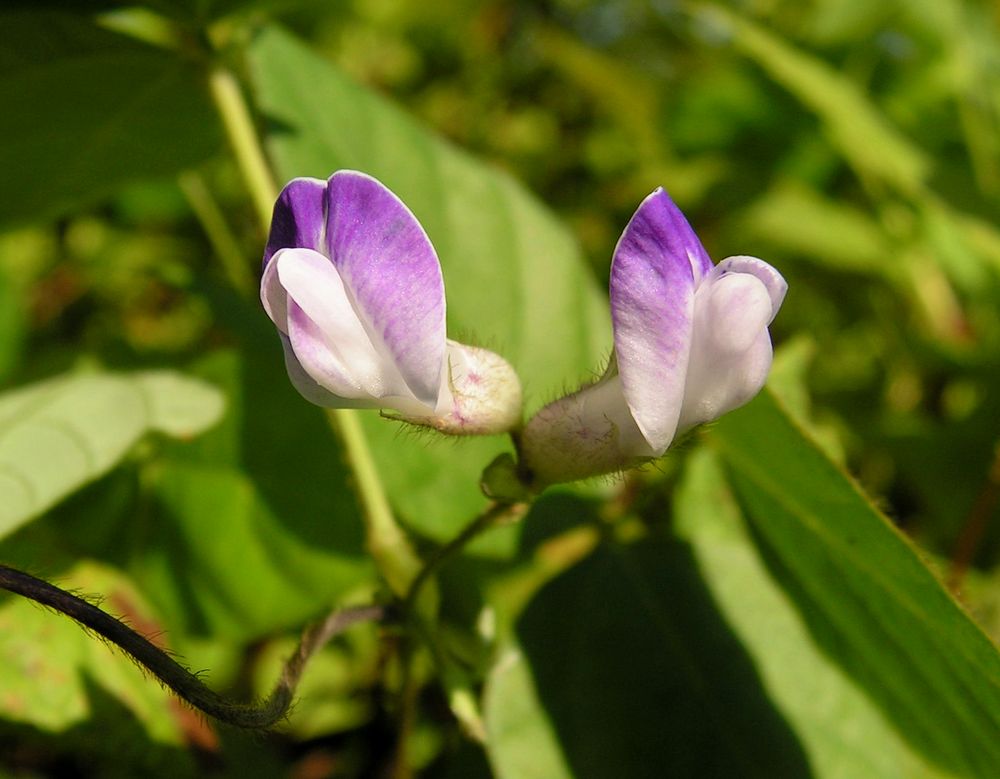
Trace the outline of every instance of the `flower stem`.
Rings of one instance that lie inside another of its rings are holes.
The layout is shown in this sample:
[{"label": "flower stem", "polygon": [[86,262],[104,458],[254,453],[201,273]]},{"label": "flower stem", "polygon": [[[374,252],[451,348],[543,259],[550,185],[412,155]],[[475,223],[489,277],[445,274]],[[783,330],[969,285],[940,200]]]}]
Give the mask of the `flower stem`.
[{"label": "flower stem", "polygon": [[486,530],[501,523],[518,519],[526,513],[529,503],[515,503],[497,502],[492,504],[472,521],[454,538],[433,553],[413,580],[406,595],[404,603],[404,611],[408,614],[416,601],[424,584],[446,563],[469,544],[475,538]]},{"label": "flower stem", "polygon": [[260,225],[266,230],[269,225],[278,190],[259,140],[255,125],[236,77],[225,67],[218,65],[209,70],[208,81],[210,92],[222,121],[239,168],[246,182]]},{"label": "flower stem", "polygon": [[[366,522],[366,533],[369,550],[393,593],[398,597],[404,596],[420,568],[420,561],[395,520],[356,412],[337,409],[327,415],[340,435],[348,460],[356,479],[356,486]],[[252,117],[236,77],[222,65],[217,65],[210,70],[208,78],[210,91],[223,124],[238,166],[245,180],[262,228],[267,229],[278,192]]]},{"label": "flower stem", "polygon": [[341,409],[333,409],[328,412],[328,416],[337,430],[348,454],[366,517],[366,544],[371,555],[394,595],[402,599],[411,589],[412,583],[420,577],[421,563],[408,539],[396,522],[356,411]]},{"label": "flower stem", "polygon": [[213,196],[202,175],[194,171],[184,171],[178,178],[178,184],[196,217],[201,224],[225,273],[233,287],[241,296],[248,297],[254,294],[256,284],[238,242],[230,229],[218,204]]},{"label": "flower stem", "polygon": [[351,607],[335,611],[303,632],[297,650],[286,662],[271,694],[257,705],[233,702],[209,688],[200,678],[178,663],[168,654],[122,622],[86,600],[21,571],[0,565],[0,588],[25,597],[65,615],[114,644],[146,669],[176,694],[201,711],[225,723],[248,729],[268,729],[281,720],[287,713],[303,671],[310,657],[330,640],[358,622],[383,620],[386,616],[386,608],[376,605]]}]

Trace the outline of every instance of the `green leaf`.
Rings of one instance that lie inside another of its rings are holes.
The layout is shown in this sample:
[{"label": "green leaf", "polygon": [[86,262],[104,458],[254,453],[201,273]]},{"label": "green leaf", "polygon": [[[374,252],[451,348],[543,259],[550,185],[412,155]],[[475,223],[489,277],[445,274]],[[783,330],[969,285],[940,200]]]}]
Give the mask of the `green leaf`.
[{"label": "green leaf", "polygon": [[517,624],[518,645],[502,654],[488,681],[485,702],[488,751],[498,779],[605,779],[651,779],[669,776],[807,777],[811,774],[800,742],[770,701],[750,658],[717,612],[688,545],[677,542],[648,539],[625,547],[605,547],[543,587],[523,612]]},{"label": "green leaf", "polygon": [[753,545],[716,455],[703,447],[686,460],[684,476],[675,495],[674,530],[691,545],[693,554],[717,607],[752,658],[770,699],[795,731],[817,779],[833,778],[904,779],[941,775],[908,746],[889,721],[856,683],[830,658],[812,636],[793,599],[772,578]]},{"label": "green leaf", "polygon": [[[259,108],[269,123],[269,149],[283,180],[298,176],[326,177],[338,168],[356,168],[376,176],[400,196],[420,219],[440,255],[448,297],[448,326],[451,337],[492,347],[513,363],[525,385],[531,408],[595,370],[611,348],[606,302],[587,273],[571,235],[518,183],[432,135],[394,106],[353,83],[308,48],[280,30],[269,27],[256,39],[249,56]],[[451,535],[483,505],[477,487],[479,473],[507,443],[497,438],[428,444],[400,434],[399,429],[370,413],[365,420],[376,458],[394,503],[417,529],[442,539]]]},{"label": "green leaf", "polygon": [[223,399],[216,390],[198,381],[165,371],[131,374],[96,374],[70,375],[0,394],[0,495],[0,538],[44,511],[71,492],[105,473],[118,463],[143,434],[156,431],[182,437],[192,436],[214,423],[223,411]]},{"label": "green leaf", "polygon": [[0,222],[22,222],[48,219],[106,195],[127,182],[175,174],[210,157],[219,146],[218,125],[198,70],[175,55],[100,28],[80,16],[66,13],[25,11],[0,14],[0,133],[4,141],[0,148]]},{"label": "green leaf", "polygon": [[947,593],[904,536],[874,508],[858,488],[793,421],[774,397],[765,392],[749,405],[725,417],[712,428],[712,439],[726,463],[735,491],[751,523],[755,539],[770,568],[795,603],[817,643],[859,684],[912,745],[942,766],[968,776],[995,777],[1000,756],[1000,653]]}]

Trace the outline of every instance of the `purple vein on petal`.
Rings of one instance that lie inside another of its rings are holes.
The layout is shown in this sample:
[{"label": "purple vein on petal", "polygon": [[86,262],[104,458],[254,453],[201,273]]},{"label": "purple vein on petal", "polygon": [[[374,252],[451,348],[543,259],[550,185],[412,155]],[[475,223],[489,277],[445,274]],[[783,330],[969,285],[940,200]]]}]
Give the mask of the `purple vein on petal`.
[{"label": "purple vein on petal", "polygon": [[275,203],[268,240],[263,258],[265,268],[273,254],[283,248],[306,248],[324,252],[325,202],[326,182],[311,178],[296,178],[289,182],[280,193]]},{"label": "purple vein on petal", "polygon": [[611,268],[610,291],[615,350],[626,401],[637,424],[652,448],[659,453],[669,445],[676,431],[682,403],[693,328],[694,271],[688,252],[690,244],[685,235],[678,236],[677,217],[680,213],[663,190],[659,188],[642,202],[625,229],[615,249]]},{"label": "purple vein on petal", "polygon": [[353,296],[357,307],[366,319],[373,337],[378,338],[391,355],[408,387],[419,400],[433,407],[439,395],[445,355],[445,302],[443,280],[437,256],[426,234],[414,215],[392,192],[374,178],[354,171],[338,171],[328,181],[327,246],[330,257]]}]

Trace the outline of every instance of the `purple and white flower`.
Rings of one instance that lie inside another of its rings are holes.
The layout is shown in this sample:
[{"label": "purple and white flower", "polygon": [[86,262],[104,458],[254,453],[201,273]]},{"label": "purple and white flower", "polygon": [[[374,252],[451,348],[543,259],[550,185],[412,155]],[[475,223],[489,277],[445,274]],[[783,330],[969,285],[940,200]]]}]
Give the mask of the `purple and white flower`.
[{"label": "purple and white flower", "polygon": [[677,435],[749,402],[764,385],[773,357],[768,327],[781,306],[788,286],[780,274],[764,261],[748,256],[731,256],[715,266],[682,213],[662,189],[657,189],[642,202],[615,246],[609,286],[615,347],[607,370],[598,381],[541,409],[527,424],[522,437],[522,457],[536,487],[617,471],[662,455]]},{"label": "purple and white flower", "polygon": [[501,433],[520,423],[521,389],[512,367],[495,353],[446,339],[444,284],[438,258],[423,228],[402,201],[373,177],[354,171],[337,171],[326,181],[309,178],[296,178],[284,188],[275,204],[261,283],[261,301],[279,331],[290,381],[307,400],[324,407],[392,409],[403,419],[454,434]]}]

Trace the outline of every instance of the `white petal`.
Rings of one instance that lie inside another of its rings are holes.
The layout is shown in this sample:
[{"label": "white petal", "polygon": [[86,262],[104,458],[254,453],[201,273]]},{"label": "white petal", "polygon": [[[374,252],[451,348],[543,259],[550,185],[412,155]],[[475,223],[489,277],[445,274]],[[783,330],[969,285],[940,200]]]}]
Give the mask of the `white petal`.
[{"label": "white petal", "polygon": [[[323,331],[298,305],[293,299],[288,303],[287,338],[294,360],[288,373],[295,384],[296,377],[294,369],[296,364],[309,378],[323,389],[337,397],[358,401],[374,401],[373,396],[358,381],[336,351],[331,348]],[[308,400],[314,400],[306,394]],[[286,367],[290,366],[286,359]]]},{"label": "white petal", "polygon": [[732,273],[747,274],[754,276],[764,285],[768,292],[771,302],[771,315],[768,321],[768,325],[777,314],[787,291],[787,283],[780,273],[767,263],[756,257],[741,255],[726,258],[714,268],[706,281],[713,280]]},{"label": "white petal", "polygon": [[757,278],[749,274],[734,273],[722,276],[700,286],[695,296],[695,331],[705,344],[721,354],[740,353],[749,348],[761,330],[765,328],[772,318],[772,308],[769,292]]},{"label": "white petal", "polygon": [[[351,397],[383,398],[395,396],[412,397],[394,364],[376,347],[364,326],[336,269],[324,255],[308,249],[284,249],[277,253],[270,264],[276,265],[279,282],[288,295],[288,331],[295,353],[303,367],[317,382],[336,394]],[[354,387],[351,395],[345,395],[345,381]]]},{"label": "white petal", "polygon": [[765,382],[772,358],[770,338],[766,328],[772,316],[772,306],[770,292],[757,277],[748,273],[731,273],[706,280],[699,288],[695,297],[694,333],[679,427],[683,430],[700,423],[712,420],[745,403],[759,391]]},{"label": "white petal", "polygon": [[265,312],[283,335],[287,335],[287,295],[278,278],[276,262],[269,262],[264,269],[261,281],[260,298]]},{"label": "white petal", "polygon": [[298,392],[308,401],[319,406],[331,408],[365,408],[374,407],[374,403],[369,399],[348,398],[335,394],[315,381],[304,368],[296,356],[288,337],[282,336],[281,340],[284,352],[286,369],[291,382]]}]

